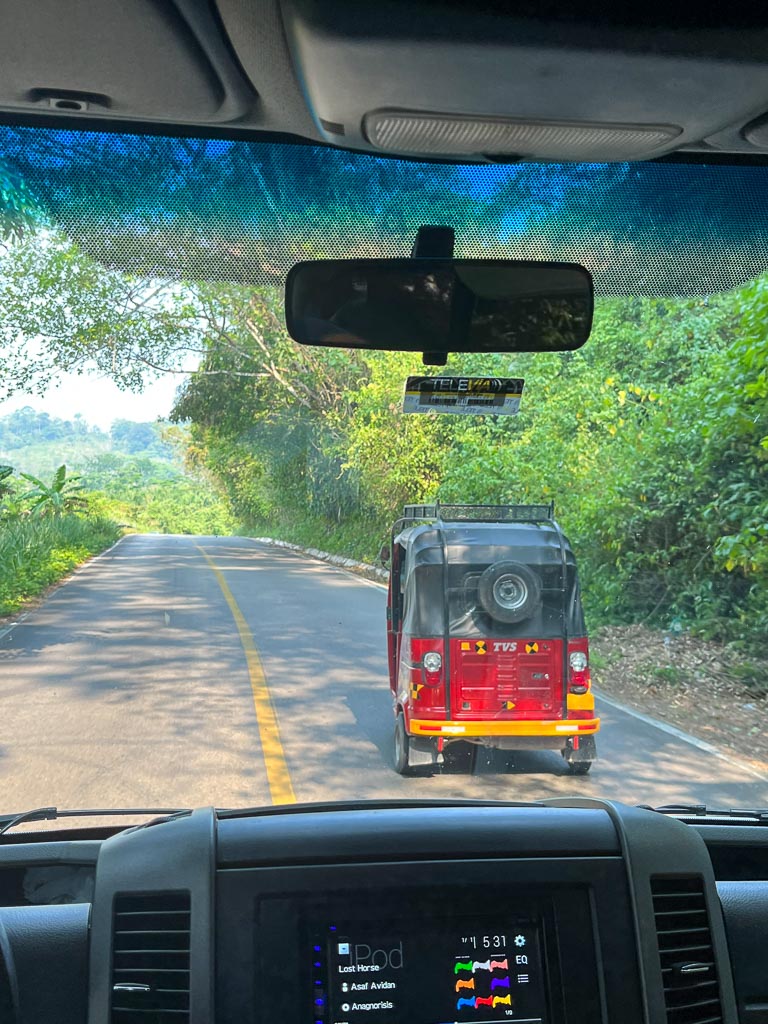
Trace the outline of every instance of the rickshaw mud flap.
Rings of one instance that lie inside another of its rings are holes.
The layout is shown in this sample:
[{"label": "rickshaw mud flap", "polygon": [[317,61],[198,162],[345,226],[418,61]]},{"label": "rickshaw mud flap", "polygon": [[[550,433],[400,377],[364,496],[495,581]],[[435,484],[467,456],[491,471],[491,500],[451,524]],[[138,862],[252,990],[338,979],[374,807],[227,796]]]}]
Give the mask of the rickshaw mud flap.
[{"label": "rickshaw mud flap", "polygon": [[434,739],[430,740],[424,737],[418,737],[408,736],[409,758],[409,762],[410,768],[417,768],[436,765],[438,762],[439,754],[437,746],[437,741]]},{"label": "rickshaw mud flap", "polygon": [[431,754],[437,752],[437,738],[432,738],[422,735],[409,735],[409,742],[411,751]]}]

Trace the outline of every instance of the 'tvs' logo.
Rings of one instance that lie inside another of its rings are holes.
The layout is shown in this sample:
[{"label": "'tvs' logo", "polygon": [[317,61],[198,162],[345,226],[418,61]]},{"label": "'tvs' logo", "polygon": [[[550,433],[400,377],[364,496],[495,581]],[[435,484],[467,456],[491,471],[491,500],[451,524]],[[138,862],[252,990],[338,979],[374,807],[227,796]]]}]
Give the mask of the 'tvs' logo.
[{"label": "'tvs' logo", "polygon": [[517,642],[494,642],[493,648],[495,652],[515,652],[517,649]]}]

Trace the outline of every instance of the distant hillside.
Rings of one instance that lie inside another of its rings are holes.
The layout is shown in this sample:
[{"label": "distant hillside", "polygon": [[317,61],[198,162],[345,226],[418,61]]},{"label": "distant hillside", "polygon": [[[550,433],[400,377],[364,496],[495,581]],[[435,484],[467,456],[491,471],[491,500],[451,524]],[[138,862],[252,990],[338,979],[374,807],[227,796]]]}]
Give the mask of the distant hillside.
[{"label": "distant hillside", "polygon": [[169,476],[182,472],[174,448],[162,439],[163,424],[135,422],[121,419],[115,420],[109,432],[88,424],[84,417],[78,413],[72,420],[63,420],[26,407],[0,418],[0,462],[13,466],[17,473],[28,473],[47,478],[64,462],[71,471],[83,472],[90,468],[103,469],[104,456],[113,456],[111,463],[140,457],[165,465]]}]

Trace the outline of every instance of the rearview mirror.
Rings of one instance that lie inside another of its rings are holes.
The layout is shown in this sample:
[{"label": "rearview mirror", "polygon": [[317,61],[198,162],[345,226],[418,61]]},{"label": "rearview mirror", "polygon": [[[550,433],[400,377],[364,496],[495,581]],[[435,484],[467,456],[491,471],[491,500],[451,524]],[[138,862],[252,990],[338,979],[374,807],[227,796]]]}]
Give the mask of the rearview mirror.
[{"label": "rearview mirror", "polygon": [[590,334],[593,310],[593,290],[590,272],[576,264],[493,260],[434,259],[417,257],[408,259],[324,260],[301,262],[290,270],[286,283],[286,320],[289,333],[300,344],[353,348],[420,351],[434,356],[455,352],[545,352],[574,350],[582,346]]}]

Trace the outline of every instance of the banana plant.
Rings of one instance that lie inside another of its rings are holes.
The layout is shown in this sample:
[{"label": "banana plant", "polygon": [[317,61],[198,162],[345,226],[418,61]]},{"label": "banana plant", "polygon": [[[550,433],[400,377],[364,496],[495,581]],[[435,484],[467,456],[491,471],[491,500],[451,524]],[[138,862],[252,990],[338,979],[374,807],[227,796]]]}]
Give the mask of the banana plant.
[{"label": "banana plant", "polygon": [[11,478],[14,472],[13,467],[6,465],[0,465],[0,500],[12,494],[14,489],[11,482]]},{"label": "banana plant", "polygon": [[34,515],[59,517],[63,514],[82,510],[87,507],[87,499],[80,493],[83,489],[79,475],[67,475],[66,465],[62,464],[55,472],[50,485],[30,474],[22,473],[22,477],[35,486],[20,497],[22,501],[31,501],[30,509]]}]

